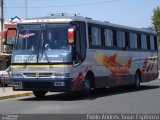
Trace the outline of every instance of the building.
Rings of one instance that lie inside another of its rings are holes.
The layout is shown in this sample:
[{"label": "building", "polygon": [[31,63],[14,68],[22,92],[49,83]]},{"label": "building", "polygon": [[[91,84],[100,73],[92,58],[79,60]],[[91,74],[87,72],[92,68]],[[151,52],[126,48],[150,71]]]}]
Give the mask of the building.
[{"label": "building", "polygon": [[[1,40],[1,34],[0,35],[0,43],[1,41],[0,48],[0,70],[6,68],[10,65],[11,59],[11,53],[8,53],[6,49],[8,49],[8,46],[7,48],[5,44],[4,46]],[[15,28],[16,27],[16,23],[20,21],[20,19],[16,16],[15,18],[11,18],[11,20],[8,20],[4,21],[4,29],[11,28]],[[9,33],[11,37],[14,37],[15,33],[11,32],[12,33]],[[0,32],[1,33],[1,30]]]}]

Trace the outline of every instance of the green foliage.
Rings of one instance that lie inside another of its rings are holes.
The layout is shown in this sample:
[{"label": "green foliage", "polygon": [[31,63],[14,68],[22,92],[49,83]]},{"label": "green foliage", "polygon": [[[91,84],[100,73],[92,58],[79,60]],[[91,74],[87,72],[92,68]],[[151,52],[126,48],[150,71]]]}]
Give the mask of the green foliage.
[{"label": "green foliage", "polygon": [[160,7],[158,7],[153,10],[152,23],[154,27],[155,31],[156,30],[158,38],[158,42],[160,46]]}]

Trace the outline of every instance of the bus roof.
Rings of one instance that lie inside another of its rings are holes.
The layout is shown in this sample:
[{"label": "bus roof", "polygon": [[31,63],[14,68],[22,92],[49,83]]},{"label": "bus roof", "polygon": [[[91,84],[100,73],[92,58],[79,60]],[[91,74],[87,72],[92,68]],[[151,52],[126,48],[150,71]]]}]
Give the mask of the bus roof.
[{"label": "bus roof", "polygon": [[55,15],[43,17],[34,18],[23,20],[19,23],[21,24],[25,24],[30,23],[34,24],[35,23],[68,23],[72,21],[83,21],[83,22],[95,24],[102,25],[110,27],[115,28],[126,30],[140,32],[144,33],[155,34],[156,36],[156,32],[153,30],[151,30],[143,28],[137,28],[121,25],[115,24],[108,22],[104,22],[96,20],[90,19],[92,18],[85,17],[74,15],[63,14],[61,15]]}]

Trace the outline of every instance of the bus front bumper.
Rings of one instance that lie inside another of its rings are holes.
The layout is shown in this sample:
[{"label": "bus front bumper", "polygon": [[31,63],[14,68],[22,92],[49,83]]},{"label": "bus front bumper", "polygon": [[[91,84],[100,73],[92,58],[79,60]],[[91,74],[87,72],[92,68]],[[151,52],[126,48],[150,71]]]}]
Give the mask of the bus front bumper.
[{"label": "bus front bumper", "polygon": [[15,78],[17,79],[12,79],[13,83],[13,90],[16,91],[35,91],[33,90],[42,91],[47,91],[62,92],[70,92],[71,90],[72,82],[72,78],[62,78],[64,79],[59,78],[55,79],[57,78],[53,79],[40,79],[32,78],[28,79],[28,78],[19,79]]}]

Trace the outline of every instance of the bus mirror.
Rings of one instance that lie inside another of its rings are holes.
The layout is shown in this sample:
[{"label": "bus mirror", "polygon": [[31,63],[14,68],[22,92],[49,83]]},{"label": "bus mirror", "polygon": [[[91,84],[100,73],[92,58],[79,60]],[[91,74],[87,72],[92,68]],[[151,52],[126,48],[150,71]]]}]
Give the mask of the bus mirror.
[{"label": "bus mirror", "polygon": [[6,44],[7,38],[7,34],[8,30],[3,30],[1,33],[2,39],[1,39],[3,44]]},{"label": "bus mirror", "polygon": [[74,32],[75,32],[74,28],[69,28],[68,31],[68,42],[69,44],[73,44],[74,42]]}]

